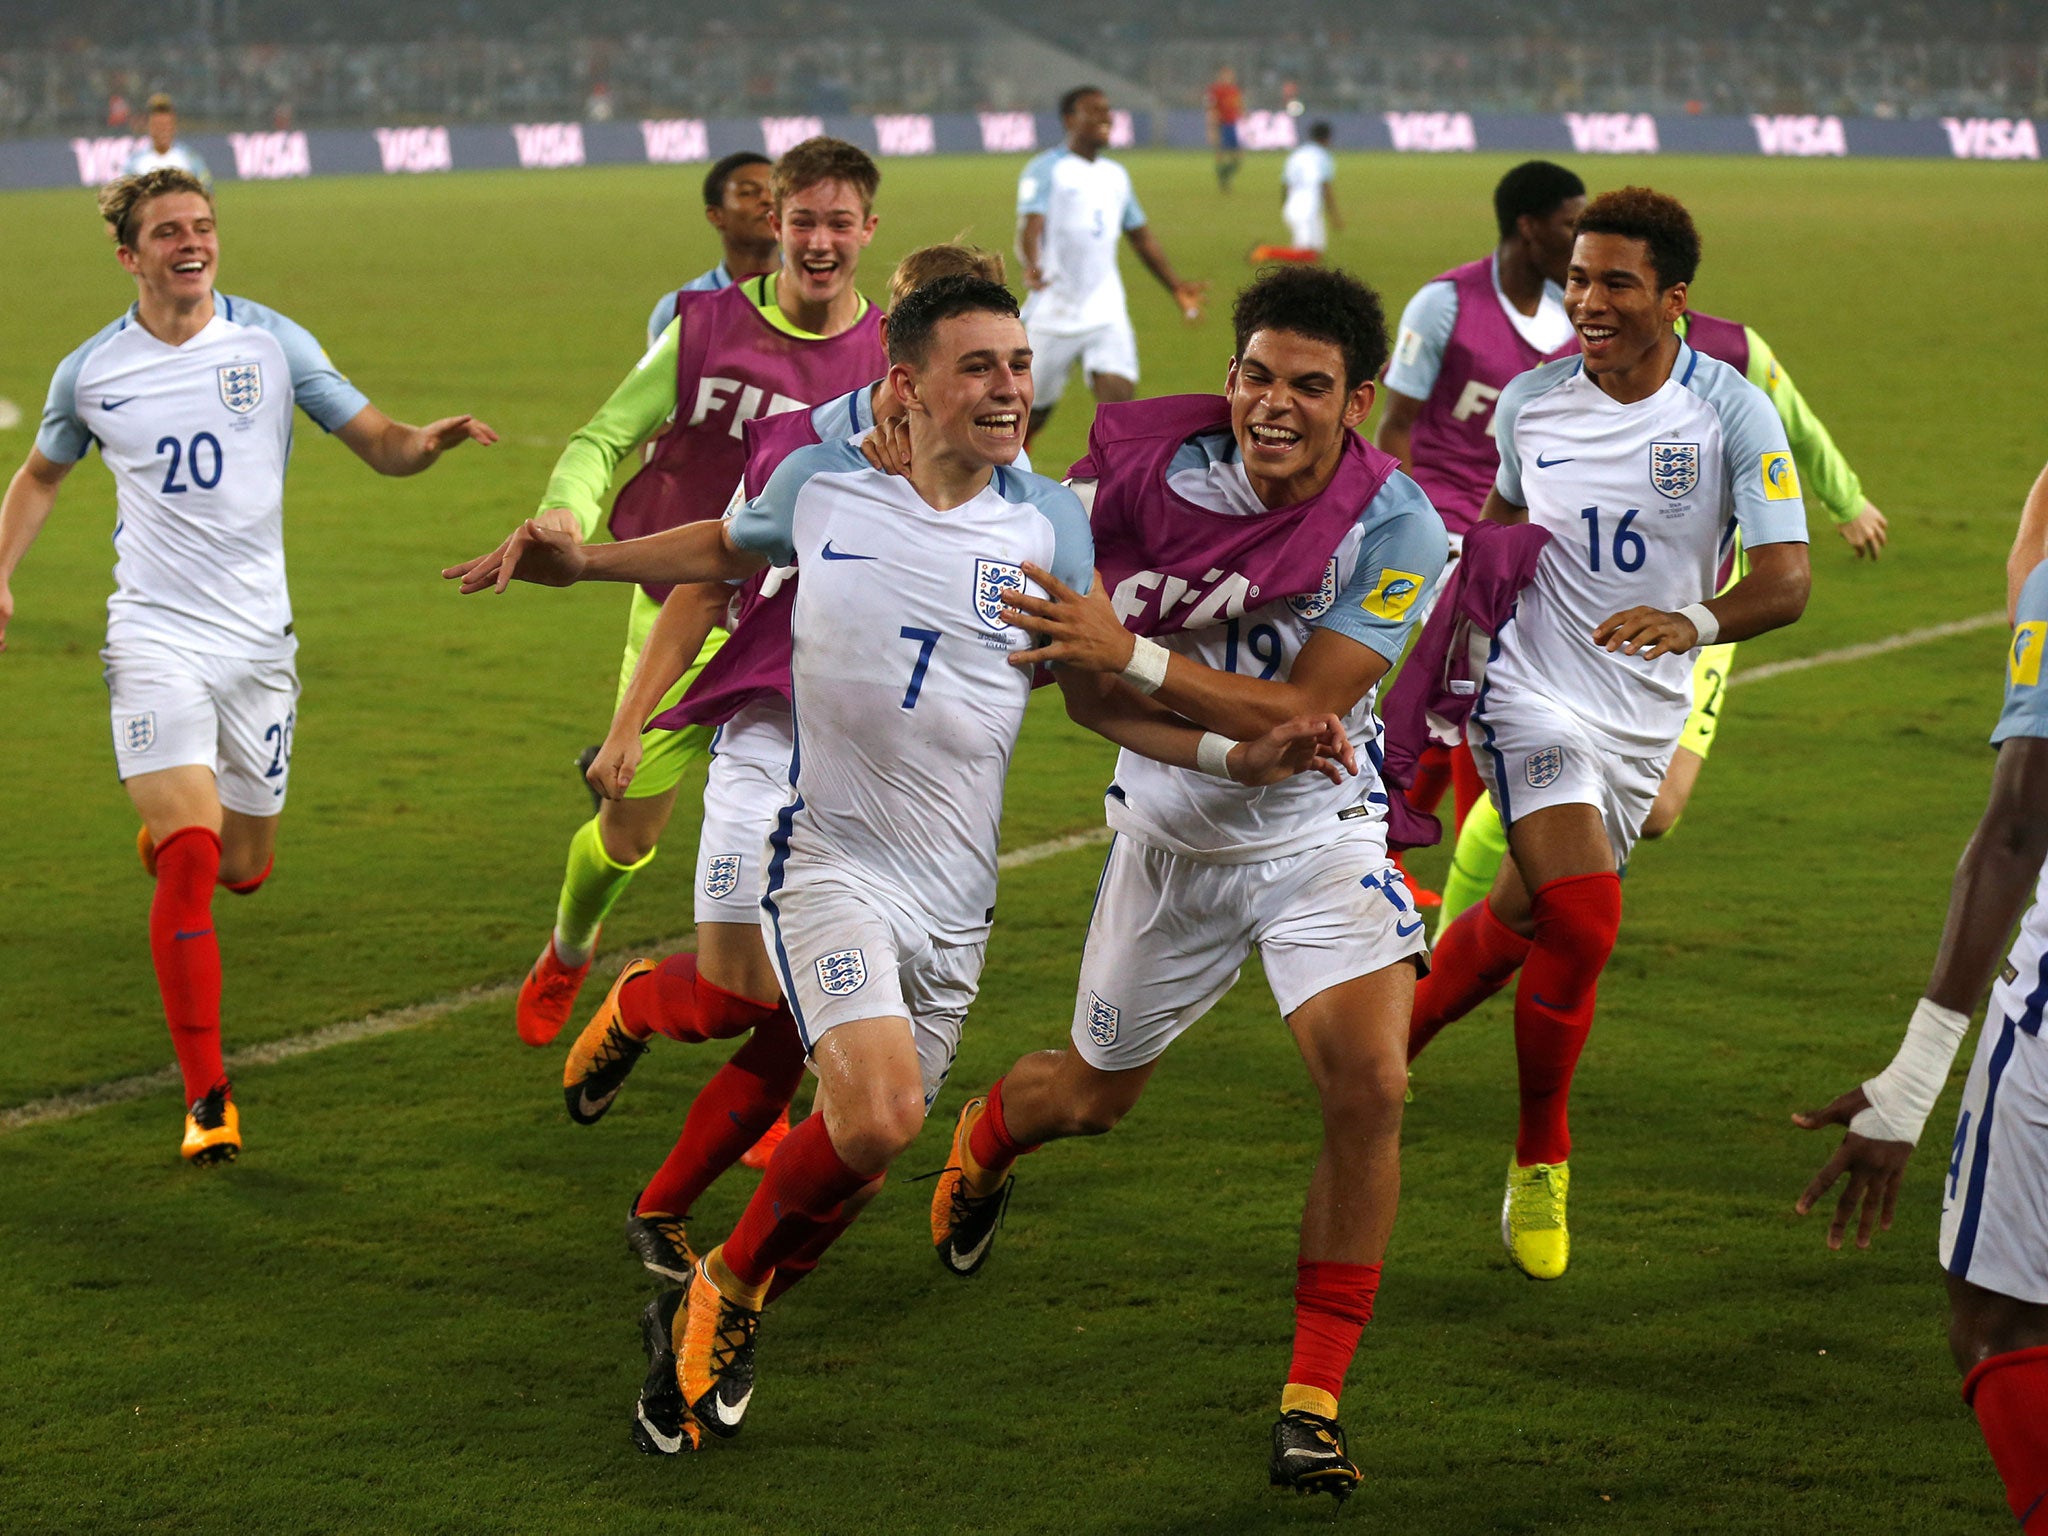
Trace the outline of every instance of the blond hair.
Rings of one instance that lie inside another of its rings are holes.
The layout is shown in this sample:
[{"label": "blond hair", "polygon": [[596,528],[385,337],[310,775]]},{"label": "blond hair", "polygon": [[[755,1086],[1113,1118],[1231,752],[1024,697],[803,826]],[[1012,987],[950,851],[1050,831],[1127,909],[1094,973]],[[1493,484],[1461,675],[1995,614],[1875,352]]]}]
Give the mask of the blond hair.
[{"label": "blond hair", "polygon": [[842,182],[859,192],[865,213],[871,213],[881,174],[873,159],[855,144],[825,136],[807,139],[785,152],[775,164],[771,181],[774,207],[779,213],[787,198],[816,185],[832,181]]},{"label": "blond hair", "polygon": [[119,245],[132,248],[140,209],[151,200],[174,193],[193,193],[205,198],[211,210],[213,206],[212,194],[196,176],[182,168],[161,167],[141,174],[121,177],[103,186],[98,195],[98,210]]},{"label": "blond hair", "polygon": [[1005,282],[1005,262],[1001,254],[957,241],[922,247],[907,254],[897,264],[889,280],[889,307],[893,308],[913,291],[940,278],[958,275],[977,276],[998,284]]}]

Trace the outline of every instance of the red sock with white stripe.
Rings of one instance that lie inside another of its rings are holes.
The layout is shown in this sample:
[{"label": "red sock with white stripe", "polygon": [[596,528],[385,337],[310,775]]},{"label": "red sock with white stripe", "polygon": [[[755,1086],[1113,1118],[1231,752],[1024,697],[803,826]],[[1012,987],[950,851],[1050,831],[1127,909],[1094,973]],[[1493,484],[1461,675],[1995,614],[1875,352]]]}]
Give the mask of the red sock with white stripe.
[{"label": "red sock with white stripe", "polygon": [[211,904],[220,864],[221,844],[217,834],[204,826],[189,826],[173,832],[155,849],[156,887],[149,918],[151,950],[167,1023],[182,1076],[187,1104],[209,1093],[225,1076],[220,1035],[221,963]]},{"label": "red sock with white stripe", "polygon": [[1412,1062],[1441,1030],[1499,991],[1529,955],[1532,941],[1515,934],[1493,913],[1489,901],[1481,900],[1463,912],[1437,942],[1431,958],[1431,972],[1417,984],[1411,1020],[1407,1058]]},{"label": "red sock with white stripe", "polygon": [[1344,1382],[1363,1331],[1371,1319],[1382,1269],[1380,1262],[1367,1265],[1298,1259],[1293,1353],[1282,1401],[1282,1412],[1301,1409],[1335,1419]]},{"label": "red sock with white stripe", "polygon": [[1515,1159],[1522,1166],[1565,1162],[1571,1147],[1567,1113],[1570,1083],[1593,1019],[1599,977],[1616,942],[1621,916],[1621,882],[1613,871],[1554,880],[1535,892],[1533,905],[1536,933],[1522,972],[1515,1003],[1515,1034],[1521,1114]]},{"label": "red sock with white stripe", "polygon": [[2048,1347],[2035,1347],[1993,1356],[1977,1365],[1963,1383],[1963,1397],[1975,1411],[1985,1442],[2005,1487],[2009,1505],[2026,1536],[2048,1536]]}]

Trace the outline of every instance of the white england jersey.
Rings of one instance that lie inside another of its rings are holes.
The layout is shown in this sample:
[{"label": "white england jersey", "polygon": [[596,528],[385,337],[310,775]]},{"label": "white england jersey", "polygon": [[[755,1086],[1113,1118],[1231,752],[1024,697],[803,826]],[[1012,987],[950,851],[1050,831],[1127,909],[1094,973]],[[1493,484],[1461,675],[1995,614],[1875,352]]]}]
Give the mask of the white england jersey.
[{"label": "white england jersey", "polygon": [[1288,208],[1312,208],[1321,206],[1324,185],[1333,181],[1335,172],[1334,158],[1325,146],[1311,142],[1292,150],[1283,165],[1282,178]]},{"label": "white england jersey", "polygon": [[977,941],[992,922],[1003,783],[1031,688],[1030,674],[1007,661],[1031,639],[1003,619],[999,597],[1008,588],[1038,592],[1019,569],[1028,560],[1084,591],[1092,579],[1093,547],[1085,513],[1070,490],[1034,475],[998,467],[988,488],[961,506],[939,512],[925,503],[908,480],[873,470],[851,440],[802,448],[783,461],[762,493],[729,521],[734,544],[802,571],[792,616],[793,797],[777,821],[765,901],[812,869],[849,879],[924,917],[932,936],[952,945]]},{"label": "white england jersey", "polygon": [[1768,398],[1733,369],[1681,343],[1669,380],[1653,395],[1634,404],[1617,403],[1587,377],[1577,357],[1544,364],[1511,380],[1496,406],[1500,494],[1554,536],[1493,648],[1474,718],[1483,721],[1490,697],[1520,692],[1547,698],[1582,721],[1602,747],[1625,756],[1654,757],[1672,750],[1691,707],[1692,653],[1668,654],[1652,660],[1602,649],[1591,634],[1605,619],[1641,604],[1669,612],[1714,596],[1717,569],[1739,528],[1745,546],[1807,541],[1803,504],[1784,428]]},{"label": "white england jersey", "polygon": [[[2048,646],[2048,563],[2037,565],[2024,586],[2016,608],[2016,622],[2008,650],[2004,707],[1990,740],[1995,747],[2012,738],[2048,738],[2048,681],[2043,674],[2044,646]],[[2003,1016],[2023,1020],[2029,1033],[2037,1036],[2048,999],[2048,865],[2044,865],[2033,903],[2024,914],[2007,962],[1993,986],[1987,1021]]]},{"label": "white england jersey", "polygon": [[368,404],[366,397],[335,369],[310,333],[276,312],[245,300],[216,294],[214,318],[183,346],[170,346],[145,330],[132,309],[62,361],[53,379],[36,447],[54,463],[76,463],[96,442],[116,484],[115,590],[108,603],[108,644],[143,638],[203,652],[257,659],[286,659],[296,650],[282,542],[282,493],[295,403],[329,432],[341,427]]},{"label": "white england jersey", "polygon": [[[1448,543],[1442,522],[1418,485],[1397,470],[1366,506],[1329,561],[1321,591],[1312,597],[1273,602],[1211,626],[1159,636],[1166,648],[1216,670],[1263,679],[1287,678],[1301,649],[1318,629],[1330,628],[1395,662],[1447,563]],[[1360,757],[1360,775],[1334,784],[1319,774],[1301,774],[1259,789],[1122,751],[1106,805],[1109,826],[1143,844],[1217,864],[1265,861],[1331,842],[1347,833],[1382,838],[1387,799],[1378,771],[1380,759],[1374,688],[1359,700],[1343,721]],[[1250,487],[1232,435],[1225,431],[1193,439],[1176,452],[1167,477],[1173,491],[1209,512],[1255,517],[1267,511]]]},{"label": "white england jersey", "polygon": [[1124,166],[1102,155],[1090,160],[1064,147],[1043,152],[1028,163],[1020,177],[1017,210],[1019,218],[1035,213],[1045,218],[1039,265],[1047,286],[1028,295],[1022,313],[1027,326],[1034,333],[1073,334],[1126,320],[1127,303],[1118,265],[1118,245],[1124,233],[1144,226],[1147,221]]},{"label": "white england jersey", "polygon": [[207,163],[199,153],[181,141],[175,142],[168,151],[158,152],[145,140],[142,147],[132,152],[124,162],[121,174],[125,176],[137,176],[159,169],[169,168],[185,170],[210,187],[212,179]]}]

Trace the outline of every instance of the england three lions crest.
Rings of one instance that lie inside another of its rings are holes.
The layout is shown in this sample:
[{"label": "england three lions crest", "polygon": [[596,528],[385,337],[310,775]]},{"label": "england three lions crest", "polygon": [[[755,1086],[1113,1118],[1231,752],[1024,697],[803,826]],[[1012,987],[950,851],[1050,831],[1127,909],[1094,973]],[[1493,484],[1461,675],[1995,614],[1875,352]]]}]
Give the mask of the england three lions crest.
[{"label": "england three lions crest", "polygon": [[1550,746],[1528,756],[1525,765],[1525,777],[1530,787],[1539,790],[1548,787],[1560,778],[1563,768],[1563,755],[1560,746]]},{"label": "england three lions crest", "polygon": [[1698,485],[1700,468],[1700,452],[1698,443],[1654,442],[1650,445],[1650,477],[1655,490],[1668,499],[1680,499],[1691,493]]},{"label": "england three lions crest", "polygon": [[236,415],[247,415],[257,408],[263,397],[260,365],[255,363],[238,363],[219,367],[217,371],[219,395],[224,406]]},{"label": "england three lions crest", "polygon": [[1293,596],[1287,600],[1291,610],[1306,623],[1322,618],[1335,603],[1338,587],[1338,562],[1334,556],[1327,561],[1320,586],[1317,591]]},{"label": "england three lions crest", "polygon": [[1023,593],[1027,588],[1021,565],[982,558],[977,558],[975,565],[974,590],[974,607],[977,618],[990,629],[1000,631],[1009,628],[1002,602],[1005,592]]},{"label": "england three lions crest", "polygon": [[703,886],[704,894],[713,899],[723,899],[732,895],[738,888],[742,862],[740,854],[712,856],[707,862]]}]

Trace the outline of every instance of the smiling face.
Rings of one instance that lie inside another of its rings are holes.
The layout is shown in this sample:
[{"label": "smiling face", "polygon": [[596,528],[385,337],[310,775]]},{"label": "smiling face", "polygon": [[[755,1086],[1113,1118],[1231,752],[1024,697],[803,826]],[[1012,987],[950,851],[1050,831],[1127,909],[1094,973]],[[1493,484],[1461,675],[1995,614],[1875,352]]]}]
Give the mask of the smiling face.
[{"label": "smiling face", "polygon": [[782,251],[782,284],[794,284],[798,302],[823,306],[836,301],[852,284],[862,249],[872,241],[877,218],[869,212],[858,189],[838,180],[824,180],[788,194],[773,220]]},{"label": "smiling face", "polygon": [[1621,373],[1640,364],[1656,350],[1685,307],[1687,285],[1682,282],[1661,290],[1646,240],[1609,234],[1589,233],[1580,235],[1574,244],[1565,288],[1565,309],[1580,338],[1586,374]]},{"label": "smiling face", "polygon": [[1261,328],[1248,337],[1241,355],[1233,360],[1226,382],[1233,433],[1254,491],[1268,508],[1294,504],[1318,493],[1336,472],[1346,437],[1370,412],[1375,386],[1368,380],[1348,389],[1343,351],[1335,342],[1287,330]]},{"label": "smiling face", "polygon": [[736,169],[726,178],[721,205],[706,210],[707,218],[733,244],[739,246],[768,246],[776,241],[771,180],[772,164],[751,162]]},{"label": "smiling face", "polygon": [[180,306],[202,301],[212,290],[219,254],[214,211],[208,199],[199,193],[180,191],[161,194],[138,206],[131,214],[132,244],[121,245],[116,253],[124,269],[136,278],[146,297]]},{"label": "smiling face", "polygon": [[1008,466],[1021,450],[1033,400],[1032,351],[1020,318],[983,309],[946,317],[935,325],[922,362],[899,362],[891,369],[891,382],[914,416],[923,415],[943,450],[963,463]]},{"label": "smiling face", "polygon": [[1091,156],[1108,147],[1111,138],[1112,112],[1106,95],[1100,92],[1088,92],[1079,98],[1063,121],[1069,145],[1078,153]]}]

